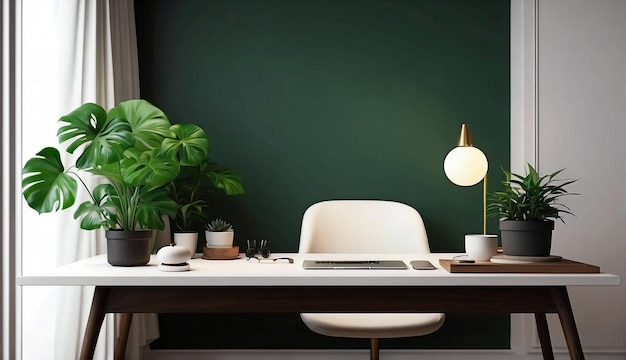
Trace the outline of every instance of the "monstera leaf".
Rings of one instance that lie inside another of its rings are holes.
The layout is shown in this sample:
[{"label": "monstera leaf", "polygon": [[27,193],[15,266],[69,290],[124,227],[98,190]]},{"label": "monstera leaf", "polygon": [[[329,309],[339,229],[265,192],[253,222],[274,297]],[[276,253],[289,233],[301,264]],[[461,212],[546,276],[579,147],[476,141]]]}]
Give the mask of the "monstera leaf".
[{"label": "monstera leaf", "polygon": [[[88,170],[90,172],[94,174],[103,176],[107,179],[112,183],[123,183],[122,171],[120,161],[112,163],[99,165],[95,167]],[[133,150],[132,148],[127,150],[128,152]]]},{"label": "monstera leaf", "polygon": [[208,163],[201,169],[210,179],[213,184],[219,189],[223,190],[228,195],[240,195],[244,193],[242,177],[234,171],[225,167],[218,166],[213,163]]},{"label": "monstera leaf", "polygon": [[170,129],[174,135],[174,138],[165,138],[162,144],[162,151],[167,157],[178,160],[181,166],[193,166],[201,164],[208,155],[209,147],[209,142],[203,129],[196,125],[192,124],[173,124]]},{"label": "monstera leaf", "polygon": [[61,161],[59,152],[56,148],[47,147],[40,151],[37,155],[26,162],[22,172],[23,176],[22,185],[24,196],[29,206],[40,213],[45,213],[65,209],[74,204],[77,190],[77,181],[69,175],[65,173],[65,169]]},{"label": "monstera leaf", "polygon": [[172,217],[176,215],[177,209],[177,205],[168,195],[167,191],[163,188],[155,188],[141,193],[141,203],[138,208],[137,217],[137,222],[143,224],[149,228],[161,230],[164,229],[165,225],[161,217],[162,214]]},{"label": "monstera leaf", "polygon": [[111,109],[108,114],[108,119],[111,120],[118,118],[127,120],[130,125],[135,141],[134,147],[141,151],[144,151],[159,148],[164,138],[173,136],[170,131],[170,122],[164,112],[147,101],[143,100],[128,100]]},{"label": "monstera leaf", "polygon": [[67,124],[60,127],[57,133],[58,138],[61,143],[72,140],[67,149],[68,153],[73,153],[81,145],[85,146],[83,152],[79,157],[75,166],[80,169],[90,168],[100,164],[107,164],[120,160],[123,156],[123,151],[134,144],[134,140],[129,123],[124,119],[118,118],[108,119],[105,110],[97,104],[86,103],[67,115],[60,118],[60,121]]},{"label": "monstera leaf", "polygon": [[175,179],[180,170],[180,166],[178,162],[165,156],[157,149],[140,153],[135,148],[131,151],[126,153],[126,157],[121,163],[121,171],[124,183],[134,186],[145,185],[156,187],[164,185]]},{"label": "monstera leaf", "polygon": [[92,195],[92,201],[86,201],[79,205],[74,214],[75,219],[82,217],[81,224],[81,228],[85,230],[93,230],[101,228],[114,228],[116,223],[117,217],[115,213],[109,208],[104,205],[108,196],[111,194],[116,194],[115,188],[109,184],[100,184],[94,188]]}]

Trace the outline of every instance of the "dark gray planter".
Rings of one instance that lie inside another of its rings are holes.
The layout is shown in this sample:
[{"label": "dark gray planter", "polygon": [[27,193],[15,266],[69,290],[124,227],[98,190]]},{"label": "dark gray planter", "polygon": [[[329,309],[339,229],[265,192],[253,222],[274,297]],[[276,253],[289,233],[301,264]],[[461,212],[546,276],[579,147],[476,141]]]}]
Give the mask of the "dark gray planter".
[{"label": "dark gray planter", "polygon": [[108,230],[104,233],[107,239],[107,259],[109,263],[114,266],[139,266],[147,264],[150,260],[152,237],[152,230],[131,231],[115,230]]},{"label": "dark gray planter", "polygon": [[519,256],[550,256],[552,232],[554,228],[554,221],[550,220],[542,221],[529,221],[507,220],[501,220],[500,226],[502,246],[504,255]]}]

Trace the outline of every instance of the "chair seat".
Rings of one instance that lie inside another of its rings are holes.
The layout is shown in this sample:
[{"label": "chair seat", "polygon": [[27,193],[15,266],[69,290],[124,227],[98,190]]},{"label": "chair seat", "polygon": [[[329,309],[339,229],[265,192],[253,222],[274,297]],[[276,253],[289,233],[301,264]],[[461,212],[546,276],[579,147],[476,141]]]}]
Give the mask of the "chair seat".
[{"label": "chair seat", "polygon": [[426,313],[370,313],[366,314],[358,313],[303,313],[301,317],[306,326],[311,330],[317,333],[329,336],[353,338],[389,338],[408,337],[425,335],[433,332],[439,329],[444,321],[446,315],[439,313],[434,314]]}]

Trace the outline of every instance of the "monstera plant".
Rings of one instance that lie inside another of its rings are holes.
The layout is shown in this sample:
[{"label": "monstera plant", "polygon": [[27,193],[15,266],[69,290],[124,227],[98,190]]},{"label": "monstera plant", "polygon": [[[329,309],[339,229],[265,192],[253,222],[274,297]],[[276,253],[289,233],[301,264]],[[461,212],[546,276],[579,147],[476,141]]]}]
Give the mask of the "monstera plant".
[{"label": "monstera plant", "polygon": [[[152,229],[159,230],[164,228],[163,216],[176,216],[177,205],[168,194],[168,186],[179,174],[181,166],[195,166],[205,161],[208,154],[208,140],[202,128],[192,124],[171,124],[164,112],[145,100],[130,100],[121,103],[107,112],[99,105],[92,103],[84,104],[59,120],[61,124],[57,133],[59,143],[66,146],[64,152],[72,155],[62,157],[75,159],[71,165],[65,164],[58,149],[47,146],[24,164],[22,185],[24,196],[29,206],[41,213],[67,209],[73,206],[80,186],[87,192],[90,199],[78,205],[74,213],[74,218],[79,219],[81,228],[87,230],[106,229],[108,260],[113,265],[127,266],[144,265],[149,261],[152,238]],[[83,179],[88,173],[103,178],[103,182],[89,189]]]}]

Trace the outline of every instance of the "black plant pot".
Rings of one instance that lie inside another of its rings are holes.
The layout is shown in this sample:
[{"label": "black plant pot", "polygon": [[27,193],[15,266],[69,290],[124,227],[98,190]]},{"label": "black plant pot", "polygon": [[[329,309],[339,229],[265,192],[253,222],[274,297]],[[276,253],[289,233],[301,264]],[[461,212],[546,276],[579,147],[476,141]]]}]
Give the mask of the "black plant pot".
[{"label": "black plant pot", "polygon": [[129,231],[117,230],[108,230],[104,233],[107,239],[107,259],[109,263],[114,266],[141,266],[147,264],[150,259],[152,236],[152,230]]},{"label": "black plant pot", "polygon": [[519,256],[532,256],[537,257],[550,255],[552,232],[554,228],[554,221],[550,220],[542,221],[529,221],[507,220],[501,220],[500,226],[502,246],[504,255]]}]

